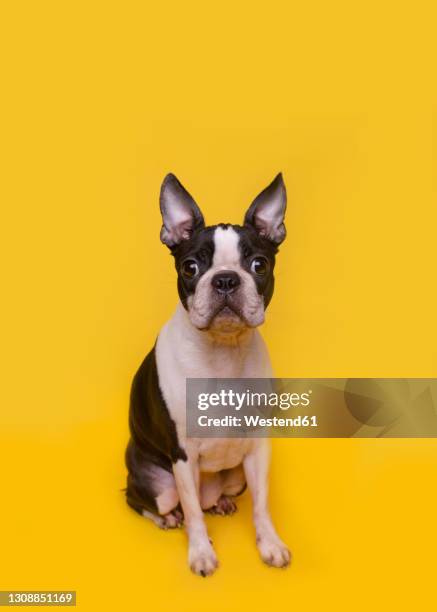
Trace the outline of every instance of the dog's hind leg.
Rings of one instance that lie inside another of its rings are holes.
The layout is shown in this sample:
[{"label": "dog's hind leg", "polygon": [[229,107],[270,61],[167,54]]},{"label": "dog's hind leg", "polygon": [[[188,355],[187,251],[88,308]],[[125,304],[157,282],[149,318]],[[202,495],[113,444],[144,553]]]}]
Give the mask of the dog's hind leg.
[{"label": "dog's hind leg", "polygon": [[145,457],[131,443],[128,447],[126,455],[126,461],[129,472],[127,481],[126,498],[128,505],[141,515],[152,520],[159,527],[165,529],[178,527],[183,524],[183,515],[180,508],[178,495],[173,474],[163,467]]}]

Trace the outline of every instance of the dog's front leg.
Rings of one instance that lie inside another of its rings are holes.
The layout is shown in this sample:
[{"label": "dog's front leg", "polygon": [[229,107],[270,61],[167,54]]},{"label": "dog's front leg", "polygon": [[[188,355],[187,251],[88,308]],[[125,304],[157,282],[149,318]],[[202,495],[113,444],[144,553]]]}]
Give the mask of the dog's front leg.
[{"label": "dog's front leg", "polygon": [[212,574],[218,566],[217,558],[208,536],[203,513],[200,505],[199,496],[199,470],[197,459],[190,458],[186,461],[180,460],[173,464],[173,468],[176,484],[184,514],[184,520],[186,527],[189,540],[189,565],[193,572],[202,576],[206,576]]},{"label": "dog's front leg", "polygon": [[277,534],[272,522],[268,508],[268,477],[270,458],[270,447],[267,439],[258,439],[252,450],[244,459],[243,464],[247,482],[253,501],[253,514],[256,533],[256,541],[261,557],[266,564],[278,567],[284,567],[289,564],[291,557],[290,552]]}]

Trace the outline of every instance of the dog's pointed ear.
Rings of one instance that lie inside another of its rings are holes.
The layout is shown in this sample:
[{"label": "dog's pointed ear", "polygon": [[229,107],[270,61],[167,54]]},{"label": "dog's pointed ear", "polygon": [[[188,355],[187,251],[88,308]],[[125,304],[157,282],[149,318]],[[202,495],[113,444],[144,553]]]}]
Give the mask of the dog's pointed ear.
[{"label": "dog's pointed ear", "polygon": [[160,199],[160,206],[163,222],[160,235],[161,241],[170,248],[172,248],[184,240],[189,239],[195,229],[203,228],[205,225],[203,216],[198,206],[192,197],[173,174],[167,174],[161,186]]},{"label": "dog's pointed ear", "polygon": [[281,172],[275,178],[255,199],[246,213],[244,221],[244,225],[254,227],[259,235],[278,245],[285,239],[286,231],[284,221],[287,199],[285,184]]}]

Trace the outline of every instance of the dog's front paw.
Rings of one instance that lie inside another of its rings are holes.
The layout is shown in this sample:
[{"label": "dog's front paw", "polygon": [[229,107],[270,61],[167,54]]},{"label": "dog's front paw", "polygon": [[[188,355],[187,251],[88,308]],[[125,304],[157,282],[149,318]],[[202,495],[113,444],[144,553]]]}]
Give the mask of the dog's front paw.
[{"label": "dog's front paw", "polygon": [[211,544],[208,540],[199,544],[190,545],[189,552],[189,564],[192,571],[196,574],[205,577],[213,574],[218,566],[218,560]]},{"label": "dog's front paw", "polygon": [[257,538],[257,544],[262,560],[268,565],[275,567],[283,568],[288,566],[291,560],[291,553],[283,542],[276,536],[261,536]]}]

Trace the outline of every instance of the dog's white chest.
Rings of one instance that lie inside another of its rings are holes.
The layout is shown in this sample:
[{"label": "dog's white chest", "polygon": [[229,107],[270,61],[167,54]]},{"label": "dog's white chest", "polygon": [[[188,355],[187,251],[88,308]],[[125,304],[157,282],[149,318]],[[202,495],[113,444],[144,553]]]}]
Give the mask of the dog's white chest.
[{"label": "dog's white chest", "polygon": [[192,444],[196,444],[198,452],[200,472],[216,472],[233,468],[242,463],[244,457],[249,451],[253,443],[252,439],[207,439],[204,438],[193,440]]},{"label": "dog's white chest", "polygon": [[156,348],[156,354],[160,388],[170,415],[175,424],[180,445],[187,450],[188,455],[198,457],[200,470],[204,472],[216,472],[238,466],[253,446],[255,440],[244,438],[190,438],[186,436],[186,378],[214,378],[218,377],[231,378],[267,378],[272,376],[271,366],[265,344],[256,329],[252,331],[246,344],[239,346],[213,346],[202,333],[192,327],[182,306],[180,306],[175,315],[161,331]]}]

